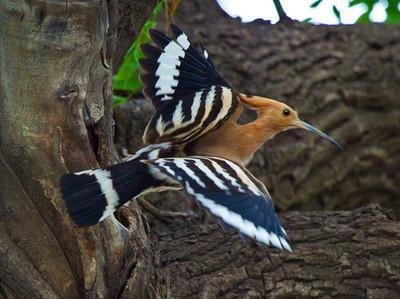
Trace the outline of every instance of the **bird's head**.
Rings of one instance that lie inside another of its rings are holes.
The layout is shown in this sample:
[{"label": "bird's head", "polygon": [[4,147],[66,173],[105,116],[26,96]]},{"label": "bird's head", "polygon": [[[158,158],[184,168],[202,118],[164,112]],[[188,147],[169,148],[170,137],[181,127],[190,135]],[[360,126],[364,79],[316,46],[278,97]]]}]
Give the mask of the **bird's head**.
[{"label": "bird's head", "polygon": [[286,130],[298,128],[304,129],[316,134],[342,149],[342,146],[331,137],[313,126],[305,122],[300,119],[296,110],[282,102],[262,97],[245,95],[240,94],[240,99],[242,103],[248,107],[257,111],[258,115],[265,123],[266,129],[271,130],[273,135]]}]

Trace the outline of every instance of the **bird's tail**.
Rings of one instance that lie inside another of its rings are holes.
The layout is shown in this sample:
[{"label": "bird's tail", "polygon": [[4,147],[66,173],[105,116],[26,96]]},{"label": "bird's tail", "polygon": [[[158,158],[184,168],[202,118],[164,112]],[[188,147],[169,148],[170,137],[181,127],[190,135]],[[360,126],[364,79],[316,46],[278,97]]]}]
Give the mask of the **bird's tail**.
[{"label": "bird's tail", "polygon": [[148,167],[136,159],[129,161],[123,162],[119,164],[104,168],[94,169],[64,175],[61,179],[61,191],[69,213],[74,222],[81,227],[93,225],[100,222],[129,200],[138,196],[157,183],[149,172]]},{"label": "bird's tail", "polygon": [[170,189],[180,189],[180,185],[166,176],[150,165],[142,163],[142,160],[154,159],[167,156],[173,156],[178,149],[170,143],[161,143],[149,145],[141,149],[127,160],[121,163],[108,167],[88,170],[64,175],[60,181],[62,195],[67,207],[68,212],[75,223],[80,227],[91,226],[103,220],[128,201],[149,192],[158,191],[162,191]]}]

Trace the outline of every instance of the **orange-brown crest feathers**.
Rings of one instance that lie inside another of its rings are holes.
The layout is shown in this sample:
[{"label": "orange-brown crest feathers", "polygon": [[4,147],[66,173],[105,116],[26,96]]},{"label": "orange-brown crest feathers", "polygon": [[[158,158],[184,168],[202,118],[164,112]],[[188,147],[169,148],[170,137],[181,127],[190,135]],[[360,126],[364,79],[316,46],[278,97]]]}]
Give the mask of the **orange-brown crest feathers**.
[{"label": "orange-brown crest feathers", "polygon": [[241,94],[239,94],[239,98],[241,103],[242,103],[249,108],[252,109],[259,110],[257,109],[263,108],[269,106],[272,100],[267,98],[256,96]]},{"label": "orange-brown crest feathers", "polygon": [[284,103],[271,99],[263,97],[240,94],[240,101],[246,106],[258,112],[258,120],[259,124],[266,126],[266,128],[274,131],[279,131],[291,128],[293,125],[293,121],[297,120],[298,118],[297,112],[292,108]]}]

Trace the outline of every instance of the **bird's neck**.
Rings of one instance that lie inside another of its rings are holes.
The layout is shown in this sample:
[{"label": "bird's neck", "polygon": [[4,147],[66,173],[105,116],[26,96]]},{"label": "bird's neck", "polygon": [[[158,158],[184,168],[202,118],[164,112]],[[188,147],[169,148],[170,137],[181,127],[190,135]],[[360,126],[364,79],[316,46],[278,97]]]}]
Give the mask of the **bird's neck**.
[{"label": "bird's neck", "polygon": [[233,127],[231,134],[238,137],[237,138],[236,146],[235,150],[239,159],[241,160],[242,164],[247,161],[250,160],[256,151],[263,146],[264,143],[272,138],[276,135],[277,131],[274,127],[268,124],[268,116],[262,112],[259,112],[256,120],[247,124],[243,125],[237,125]]},{"label": "bird's neck", "polygon": [[203,137],[197,142],[193,148],[193,154],[204,155],[222,156],[243,165],[252,158],[254,154],[265,142],[273,137],[277,132],[273,126],[268,125],[268,115],[260,110],[258,113],[257,119],[252,122],[242,125],[237,124],[237,120],[241,111],[241,109],[237,114],[228,121],[220,128],[210,133]]}]

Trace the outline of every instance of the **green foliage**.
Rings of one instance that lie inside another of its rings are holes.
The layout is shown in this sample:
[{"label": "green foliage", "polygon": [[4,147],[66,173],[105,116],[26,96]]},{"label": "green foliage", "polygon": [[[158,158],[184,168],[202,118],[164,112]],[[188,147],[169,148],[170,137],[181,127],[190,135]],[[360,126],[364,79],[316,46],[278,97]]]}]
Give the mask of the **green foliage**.
[{"label": "green foliage", "polygon": [[398,1],[389,0],[388,2],[388,6],[386,10],[387,14],[387,18],[385,22],[391,24],[400,24],[400,16],[399,5],[400,1],[396,0]]},{"label": "green foliage", "polygon": [[322,1],[323,0],[318,0],[314,2],[310,5],[311,8],[315,8],[315,7],[319,6],[319,5]]},{"label": "green foliage", "polygon": [[124,60],[118,71],[113,78],[113,87],[114,91],[122,91],[129,94],[129,95],[125,97],[117,95],[113,95],[113,106],[117,106],[123,104],[133,94],[141,90],[142,84],[139,78],[139,68],[140,70],[139,60],[145,56],[140,49],[140,45],[150,42],[149,29],[154,28],[156,24],[156,17],[162,9],[163,2],[159,2],[154,9],[150,18],[146,22],[135,40],[125,55]]},{"label": "green foliage", "polygon": [[[386,11],[387,17],[385,21],[385,23],[392,24],[400,24],[400,12],[398,8],[400,1],[400,0],[387,0],[387,4]],[[351,0],[349,4],[350,7],[353,6],[360,4],[364,4],[366,6],[367,10],[363,15],[361,15],[357,21],[357,23],[363,23],[370,22],[370,21],[369,17],[373,9],[375,4],[379,2],[379,0]]]},{"label": "green foliage", "polygon": [[[400,1],[398,0],[387,0],[387,5],[386,9],[387,17],[385,23],[394,24],[400,24],[400,12],[398,8]],[[363,3],[367,6],[367,10],[364,15],[362,15],[358,21],[359,22],[361,23],[366,22],[369,20],[368,18],[374,6],[380,0],[362,0],[364,1],[357,0],[353,0],[350,2],[350,6],[353,6],[359,3]]]},{"label": "green foliage", "polygon": [[[400,24],[400,13],[399,8],[400,0],[386,0],[387,4],[386,10],[387,16],[385,23],[392,24]],[[375,4],[381,1],[379,0],[349,0],[349,7],[355,6],[361,4],[365,5],[367,9],[365,13],[361,15],[357,21],[357,23],[366,23],[371,21],[369,17],[373,9]],[[334,5],[332,8],[340,23],[341,18],[340,11]],[[311,8],[315,8],[319,6],[323,0],[317,0],[310,5]]]},{"label": "green foliage", "polygon": [[332,8],[333,10],[333,11],[339,22],[341,22],[341,16],[340,12],[336,6],[334,4]]},{"label": "green foliage", "polygon": [[112,104],[114,107],[117,106],[124,104],[127,100],[127,98],[122,96],[116,95],[115,94],[113,95]]}]

